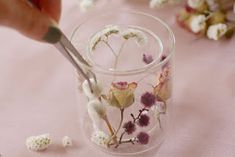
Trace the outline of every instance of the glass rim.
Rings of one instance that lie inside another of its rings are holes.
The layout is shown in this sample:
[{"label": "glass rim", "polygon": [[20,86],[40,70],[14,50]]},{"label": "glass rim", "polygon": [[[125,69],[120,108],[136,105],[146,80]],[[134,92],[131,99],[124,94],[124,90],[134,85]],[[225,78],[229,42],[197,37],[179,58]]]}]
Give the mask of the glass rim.
[{"label": "glass rim", "polygon": [[[93,71],[95,73],[97,73],[109,75],[115,75],[122,76],[129,75],[133,75],[145,72],[146,70],[151,69],[154,67],[160,67],[169,61],[173,55],[175,51],[175,37],[173,32],[169,26],[161,19],[150,14],[144,12],[138,11],[130,11],[118,10],[116,11],[111,13],[107,13],[109,14],[122,13],[134,14],[139,15],[145,16],[149,18],[151,18],[157,21],[166,29],[169,34],[169,38],[173,39],[172,40],[172,42],[170,45],[169,53],[165,59],[159,61],[159,58],[154,59],[154,61],[147,65],[140,68],[137,68],[129,70],[121,70],[107,69],[100,66],[96,66],[96,64],[94,64],[90,66],[88,66],[82,63],[80,63],[85,69]],[[70,39],[72,43],[72,41],[76,33],[80,28],[82,26],[89,21],[95,18],[101,17],[108,14],[103,12],[102,14],[89,18],[86,20],[85,20],[74,29]]]}]

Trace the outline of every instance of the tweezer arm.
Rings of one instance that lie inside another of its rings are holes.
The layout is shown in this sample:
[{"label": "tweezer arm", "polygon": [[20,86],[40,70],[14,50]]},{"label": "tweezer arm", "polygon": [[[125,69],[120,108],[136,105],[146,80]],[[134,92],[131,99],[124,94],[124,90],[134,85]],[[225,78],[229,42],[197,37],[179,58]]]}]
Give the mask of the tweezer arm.
[{"label": "tweezer arm", "polygon": [[81,63],[85,64],[85,65],[90,67],[90,66],[87,62],[83,57],[77,50],[67,37],[65,36],[66,35],[62,33],[64,32],[61,32],[62,34],[60,41],[60,42],[64,47],[68,49],[70,53],[74,55],[80,62]]},{"label": "tweezer arm", "polygon": [[60,40],[59,42],[55,44],[55,46],[61,53],[66,59],[67,57],[67,60],[69,60],[75,68],[79,74],[79,75],[83,76],[84,79],[88,81],[89,86],[92,92],[93,92],[91,83],[89,77],[83,70],[80,66],[77,60],[75,55],[68,50],[67,49],[63,44],[63,42],[62,44]]}]

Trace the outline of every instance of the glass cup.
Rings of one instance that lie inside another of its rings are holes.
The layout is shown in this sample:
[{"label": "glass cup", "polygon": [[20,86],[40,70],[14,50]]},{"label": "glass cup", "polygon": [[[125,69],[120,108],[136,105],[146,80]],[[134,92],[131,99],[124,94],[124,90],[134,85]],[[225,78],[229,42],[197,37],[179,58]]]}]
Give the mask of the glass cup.
[{"label": "glass cup", "polygon": [[153,148],[158,148],[164,140],[169,126],[169,118],[171,113],[172,101],[173,56],[175,45],[175,38],[170,28],[160,19],[151,15],[139,12],[121,11],[112,11],[89,19],[77,27],[73,33],[71,41],[91,66],[81,65],[85,71],[90,71],[95,74],[95,78],[91,78],[90,82],[93,87],[91,91],[87,80],[84,80],[78,76],[79,89],[82,91],[79,95],[79,110],[83,133],[86,141],[94,147],[109,153],[121,155],[131,155],[145,152]]}]

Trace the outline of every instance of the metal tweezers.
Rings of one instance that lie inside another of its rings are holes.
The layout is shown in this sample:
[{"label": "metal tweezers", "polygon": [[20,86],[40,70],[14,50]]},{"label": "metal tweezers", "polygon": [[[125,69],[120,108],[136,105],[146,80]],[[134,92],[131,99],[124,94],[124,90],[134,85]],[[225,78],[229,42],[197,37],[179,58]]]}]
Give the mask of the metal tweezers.
[{"label": "metal tweezers", "polygon": [[65,57],[69,60],[76,69],[80,76],[82,76],[88,82],[91,92],[93,92],[92,85],[90,79],[90,77],[93,77],[96,82],[96,77],[94,73],[91,71],[87,69],[85,72],[83,67],[82,69],[81,63],[87,66],[87,67],[91,67],[90,66],[86,60],[84,58],[77,50],[66,36],[61,31],[62,35],[61,38],[59,42],[55,44],[55,46],[62,54]]}]

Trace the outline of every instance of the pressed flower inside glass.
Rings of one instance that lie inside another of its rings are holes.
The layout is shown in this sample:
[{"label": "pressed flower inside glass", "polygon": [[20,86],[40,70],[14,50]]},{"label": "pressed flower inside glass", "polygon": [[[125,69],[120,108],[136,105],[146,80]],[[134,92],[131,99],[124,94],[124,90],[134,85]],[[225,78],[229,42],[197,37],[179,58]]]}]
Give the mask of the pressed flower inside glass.
[{"label": "pressed flower inside glass", "polygon": [[[142,68],[155,61],[158,61],[163,54],[163,46],[161,41],[158,36],[157,36],[150,30],[140,27],[136,26],[128,27],[122,27],[118,25],[105,25],[92,35],[89,40],[88,51],[88,58],[92,65],[102,68],[100,69],[106,69],[120,71],[125,71],[138,69]],[[105,63],[103,58],[98,56],[105,56]],[[132,58],[127,61],[125,61],[129,58]]]}]

